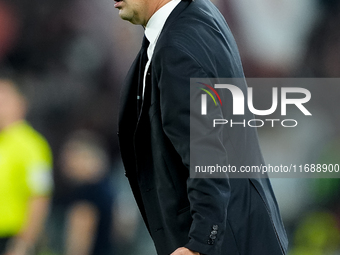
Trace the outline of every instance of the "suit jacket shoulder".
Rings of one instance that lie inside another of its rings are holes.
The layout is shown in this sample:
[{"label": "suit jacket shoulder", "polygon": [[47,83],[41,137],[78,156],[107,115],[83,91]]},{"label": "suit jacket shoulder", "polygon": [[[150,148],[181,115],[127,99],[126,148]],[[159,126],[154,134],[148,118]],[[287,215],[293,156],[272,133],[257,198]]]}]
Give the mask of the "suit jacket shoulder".
[{"label": "suit jacket shoulder", "polygon": [[166,51],[171,51],[175,54],[180,51],[180,54],[187,54],[202,67],[209,77],[243,77],[243,70],[237,46],[233,36],[224,18],[214,5],[210,1],[198,0],[190,2],[182,1],[180,4],[169,17],[158,40],[154,53],[153,59],[162,58]]}]

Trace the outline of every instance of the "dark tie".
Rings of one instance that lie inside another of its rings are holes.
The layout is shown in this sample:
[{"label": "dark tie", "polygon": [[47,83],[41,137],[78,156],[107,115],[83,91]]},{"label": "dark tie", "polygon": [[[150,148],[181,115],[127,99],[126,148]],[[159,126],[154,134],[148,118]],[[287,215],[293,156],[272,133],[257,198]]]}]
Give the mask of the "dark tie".
[{"label": "dark tie", "polygon": [[139,116],[141,109],[142,105],[143,83],[145,67],[148,61],[147,50],[149,45],[149,41],[147,39],[145,35],[144,36],[141,49],[140,52],[139,73],[138,83],[137,92],[137,117]]}]

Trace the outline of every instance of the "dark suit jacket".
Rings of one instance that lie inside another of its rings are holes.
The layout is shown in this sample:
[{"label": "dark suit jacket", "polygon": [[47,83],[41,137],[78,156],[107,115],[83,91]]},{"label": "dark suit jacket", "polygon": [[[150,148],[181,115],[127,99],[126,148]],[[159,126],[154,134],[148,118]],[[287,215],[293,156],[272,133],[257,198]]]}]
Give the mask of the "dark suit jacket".
[{"label": "dark suit jacket", "polygon": [[[139,208],[159,255],[168,255],[178,248],[183,246],[206,255],[234,255],[241,254],[268,255],[285,254],[288,242],[269,179],[203,179],[189,178],[190,150],[190,123],[189,119],[190,77],[243,77],[243,72],[237,47],[230,31],[223,17],[214,5],[209,0],[196,0],[194,1],[182,1],[173,11],[166,22],[157,43],[146,80],[146,89],[141,114],[137,117],[136,111],[139,53],[127,76],[126,83],[122,90],[119,123],[119,138],[121,153],[126,173]],[[229,134],[224,134],[221,148],[207,148],[217,152],[219,163],[227,165],[257,165],[264,164],[255,128],[228,130]]]}]

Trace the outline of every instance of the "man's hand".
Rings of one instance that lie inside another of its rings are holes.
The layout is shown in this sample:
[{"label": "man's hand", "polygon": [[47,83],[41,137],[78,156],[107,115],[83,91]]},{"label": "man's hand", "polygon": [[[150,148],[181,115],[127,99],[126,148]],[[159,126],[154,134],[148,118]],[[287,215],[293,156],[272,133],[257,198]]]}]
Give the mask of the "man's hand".
[{"label": "man's hand", "polygon": [[199,252],[195,252],[188,249],[184,247],[181,247],[177,249],[172,253],[169,255],[200,255],[200,253]]}]

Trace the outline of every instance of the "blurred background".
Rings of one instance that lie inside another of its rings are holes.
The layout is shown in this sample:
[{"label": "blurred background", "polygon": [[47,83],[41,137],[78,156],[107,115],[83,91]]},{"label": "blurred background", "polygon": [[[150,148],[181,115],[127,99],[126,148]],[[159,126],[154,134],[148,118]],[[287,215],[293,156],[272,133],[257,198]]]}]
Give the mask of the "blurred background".
[{"label": "blurred background", "polygon": [[[44,230],[37,245],[36,254],[43,255],[111,254],[132,255],[156,254],[148,234],[143,225],[128,185],[120,160],[116,132],[120,89],[126,74],[141,45],[143,28],[121,20],[112,0],[0,0],[0,67],[14,71],[26,93],[28,104],[27,120],[49,142],[54,160],[53,167],[54,190],[51,196],[51,203]],[[224,15],[238,43],[246,76],[264,78],[307,77],[340,78],[340,2],[336,0],[213,0]],[[291,255],[340,255],[340,179],[273,179],[272,182],[289,236]],[[282,129],[260,129],[260,140],[267,163],[278,165],[288,163],[293,157],[297,162],[322,163],[340,163],[340,134],[338,110],[332,100],[319,96],[312,108],[319,112],[322,120],[310,120],[300,132],[288,132]],[[336,99],[340,92],[335,86],[332,94]],[[324,89],[320,85],[317,92],[322,96]],[[256,100],[260,101],[263,94],[259,93]]]}]

